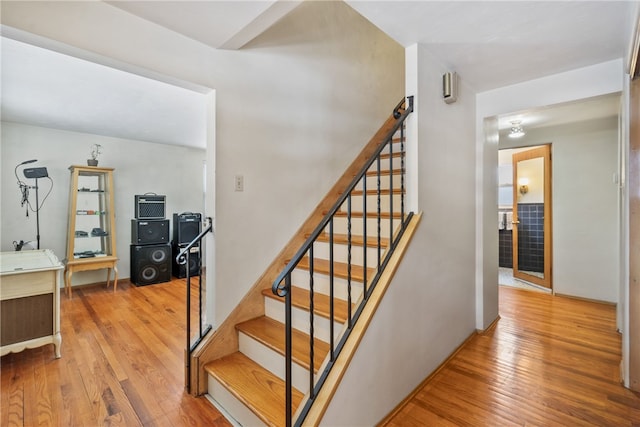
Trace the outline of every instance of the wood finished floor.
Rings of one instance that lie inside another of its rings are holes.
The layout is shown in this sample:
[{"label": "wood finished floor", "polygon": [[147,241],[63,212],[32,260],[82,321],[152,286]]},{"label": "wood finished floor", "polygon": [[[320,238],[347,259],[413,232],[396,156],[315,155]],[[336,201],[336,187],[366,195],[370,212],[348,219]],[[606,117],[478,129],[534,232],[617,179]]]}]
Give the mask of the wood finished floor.
[{"label": "wood finished floor", "polygon": [[640,396],[620,386],[621,339],[616,331],[615,310],[613,306],[506,287],[500,287],[500,321],[487,334],[474,336],[444,367],[419,389],[400,411],[387,422],[387,426],[640,426]]},{"label": "wood finished floor", "polygon": [[[184,373],[183,350],[186,344],[185,327],[185,279],[176,279],[170,282],[140,287],[133,286],[126,281],[119,282],[117,293],[102,286],[90,287],[74,290],[71,300],[61,294],[62,359],[54,359],[52,344],[1,357],[1,376],[0,425],[5,426],[227,426],[230,425],[205,398],[195,398],[184,392]],[[197,308],[197,302],[193,301],[191,306]]]},{"label": "wood finished floor", "polygon": [[[184,328],[184,279],[138,288],[121,281],[115,296],[110,288],[96,287],[74,290],[72,299],[61,296],[62,359],[54,359],[51,345],[1,357],[1,374],[0,425],[5,426],[51,425],[56,426],[229,426],[228,422],[203,398],[194,398],[184,392],[183,367]],[[500,297],[501,320],[489,333],[475,337],[388,422],[390,426],[640,426],[640,397],[619,385],[620,337],[615,331],[615,309],[611,306],[502,287]]]}]

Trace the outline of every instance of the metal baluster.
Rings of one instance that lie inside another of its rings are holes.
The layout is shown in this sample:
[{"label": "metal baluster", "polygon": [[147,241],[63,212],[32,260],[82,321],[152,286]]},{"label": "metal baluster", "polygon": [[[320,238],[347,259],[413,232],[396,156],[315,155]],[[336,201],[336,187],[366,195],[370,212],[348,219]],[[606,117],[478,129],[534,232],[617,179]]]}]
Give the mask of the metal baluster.
[{"label": "metal baluster", "polygon": [[367,297],[367,247],[366,243],[367,239],[367,198],[366,171],[363,177],[362,176],[363,188],[363,237],[363,288],[364,296]]},{"label": "metal baluster", "polygon": [[401,177],[400,175],[401,181],[401,219],[402,227],[405,228],[405,220],[404,222],[405,214],[405,177],[404,173],[405,165],[405,147],[404,143],[405,139],[404,128],[404,121],[400,128],[401,140],[401,167],[400,171]]},{"label": "metal baluster", "polygon": [[329,254],[330,270],[329,274],[330,284],[329,294],[330,302],[330,326],[329,324],[330,332],[330,360],[333,361],[335,360],[335,356],[334,351],[335,351],[334,340],[334,232],[333,227],[334,223],[332,217],[329,223]]},{"label": "metal baluster", "polygon": [[380,176],[381,168],[381,156],[382,155],[378,154],[377,159],[377,270],[380,274],[381,260],[381,174]]},{"label": "metal baluster", "polygon": [[310,357],[309,364],[310,368],[309,373],[309,379],[310,399],[314,399],[315,395],[314,384],[314,246],[312,242],[309,251],[309,291],[310,295],[309,310],[309,318],[310,322],[309,329],[309,359]]},{"label": "metal baluster", "polygon": [[[394,230],[393,225],[393,195],[394,191],[393,182],[393,137],[392,135],[388,143],[389,145],[389,170],[391,171],[389,175],[389,202],[390,200],[389,213],[390,217],[389,220],[390,224],[389,237],[389,243],[393,242],[393,234]],[[390,254],[390,252],[387,253]]]},{"label": "metal baluster", "polygon": [[351,245],[352,233],[351,226],[352,228],[351,219],[351,193],[348,194],[347,201],[347,214],[348,222],[347,226],[348,232],[348,243],[347,272],[347,289],[348,293],[347,297],[348,309],[348,328],[352,329],[351,296]]},{"label": "metal baluster", "polygon": [[291,320],[292,316],[291,295],[291,273],[288,273],[285,279],[285,351],[285,379],[286,383],[285,398],[286,424],[287,427],[291,427],[292,423],[292,329],[292,324]]},{"label": "metal baluster", "polygon": [[191,332],[190,305],[191,307],[190,298],[191,294],[190,283],[190,279],[188,266],[189,260],[189,251],[186,254],[187,269],[186,267],[186,348],[187,354],[185,362],[186,386],[187,391],[190,392],[191,390],[190,361],[191,347]]}]

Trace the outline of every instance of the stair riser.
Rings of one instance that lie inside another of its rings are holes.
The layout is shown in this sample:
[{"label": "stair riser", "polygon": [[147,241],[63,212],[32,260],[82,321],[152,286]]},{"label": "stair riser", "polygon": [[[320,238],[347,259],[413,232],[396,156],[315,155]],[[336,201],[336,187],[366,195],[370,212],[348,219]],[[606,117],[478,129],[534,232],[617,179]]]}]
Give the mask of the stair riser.
[{"label": "stair riser", "polygon": [[[402,194],[394,194],[390,196],[389,194],[380,194],[380,212],[390,212],[392,206],[391,202],[393,202],[393,212],[400,212],[402,199]],[[367,203],[366,208],[368,213],[378,213],[378,198],[377,194],[368,194],[366,198]],[[360,212],[364,212],[363,199],[364,199],[362,195],[355,195],[351,197],[351,208],[352,212],[356,211]],[[340,210],[344,212],[348,212],[348,203],[346,200],[341,207]],[[405,211],[406,209],[406,197],[405,199]]]},{"label": "stair riser", "polygon": [[[314,257],[329,260],[330,246],[328,242],[317,242],[314,246]],[[346,263],[348,258],[348,246],[345,244],[334,244],[334,261]],[[352,264],[362,266],[364,265],[365,252],[362,246],[352,246],[351,251],[351,260]],[[372,267],[377,266],[378,258],[378,252],[376,247],[366,247],[367,266]],[[381,247],[381,259],[383,259],[385,251],[385,247]]]},{"label": "stair riser", "polygon": [[[388,218],[382,218],[380,221],[380,232],[382,237],[389,238],[390,234],[391,222],[393,222],[393,229],[396,230],[400,223],[400,219],[398,218],[392,221]],[[336,217],[334,220],[334,233],[340,233],[347,234],[348,222],[346,217]],[[355,235],[363,235],[363,217],[352,217],[351,222],[351,233]],[[377,218],[367,218],[367,233],[369,237],[377,236],[378,231],[378,222]]]},{"label": "stair riser", "polygon": [[[329,295],[330,293],[330,280],[328,275],[317,273],[315,273],[313,277],[314,281],[314,292]],[[304,289],[309,290],[309,280],[310,276],[308,270],[295,269],[292,273],[292,283],[296,286]],[[347,293],[348,285],[347,280],[342,278],[336,277],[334,280],[334,297],[347,301],[348,291]],[[351,287],[352,302],[357,302],[361,296],[363,291],[363,284],[359,282],[352,280]]]},{"label": "stair riser", "polygon": [[[281,302],[270,298],[265,298],[265,315],[284,324],[285,322],[285,315],[284,298]],[[292,324],[294,328],[308,334],[310,333],[309,313],[308,311],[293,307],[292,310]],[[330,320],[324,317],[316,315],[314,318],[314,337],[326,342],[330,342]],[[334,322],[334,340],[336,343],[340,333],[345,325],[338,322]]]},{"label": "stair riser", "polygon": [[245,405],[232,394],[216,379],[210,375],[208,375],[208,394],[223,408],[227,411],[230,416],[242,426],[266,426],[266,424],[259,418]]},{"label": "stair riser", "polygon": [[[240,331],[239,336],[239,351],[284,381],[285,379],[285,360],[284,356],[268,347]],[[293,362],[292,367],[292,381],[293,387],[305,394],[309,391],[309,371],[305,368]]]}]

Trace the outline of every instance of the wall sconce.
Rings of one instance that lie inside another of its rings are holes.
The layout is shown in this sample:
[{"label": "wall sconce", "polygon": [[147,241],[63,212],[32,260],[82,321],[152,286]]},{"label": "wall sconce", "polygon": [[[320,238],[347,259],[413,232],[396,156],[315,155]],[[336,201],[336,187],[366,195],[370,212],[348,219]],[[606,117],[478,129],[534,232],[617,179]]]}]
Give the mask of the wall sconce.
[{"label": "wall sconce", "polygon": [[518,178],[519,192],[523,195],[527,193],[528,193],[528,186],[529,182],[528,178],[520,178],[519,180]]},{"label": "wall sconce", "polygon": [[508,135],[511,138],[519,138],[525,135],[524,129],[521,125],[521,121],[517,120],[513,121],[511,121],[512,126]]},{"label": "wall sconce", "polygon": [[448,104],[456,102],[458,94],[458,77],[457,73],[453,72],[448,72],[443,74],[442,78],[443,92],[443,96],[444,102]]}]

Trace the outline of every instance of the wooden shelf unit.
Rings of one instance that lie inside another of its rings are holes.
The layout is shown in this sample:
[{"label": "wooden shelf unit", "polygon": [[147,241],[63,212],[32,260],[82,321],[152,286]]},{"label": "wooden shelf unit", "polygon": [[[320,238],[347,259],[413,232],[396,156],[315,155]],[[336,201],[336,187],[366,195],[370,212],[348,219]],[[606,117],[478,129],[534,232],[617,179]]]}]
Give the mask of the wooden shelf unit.
[{"label": "wooden shelf unit", "polygon": [[65,273],[65,288],[67,295],[71,298],[71,279],[74,272],[107,269],[107,285],[109,287],[112,269],[114,273],[114,293],[117,288],[117,261],[115,233],[115,217],[113,183],[113,168],[82,166],[73,165],[69,167],[71,172],[67,245],[67,253]]}]

